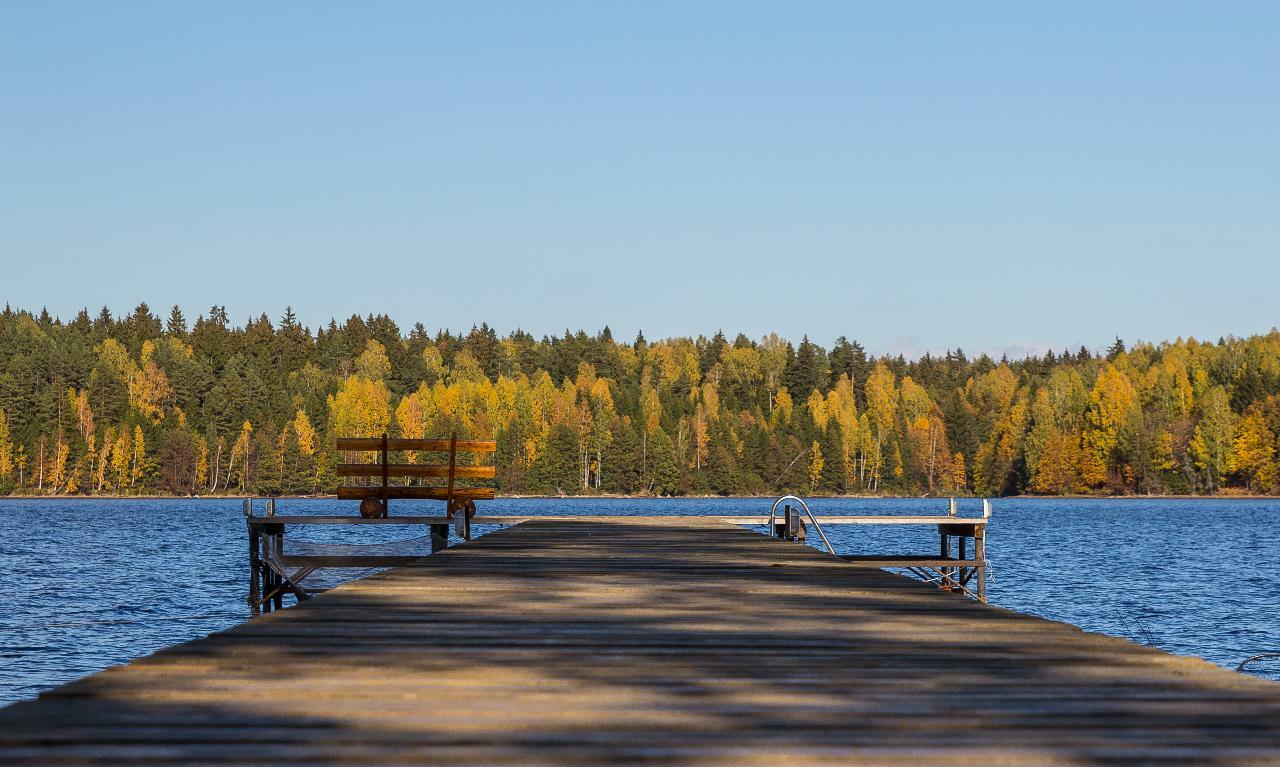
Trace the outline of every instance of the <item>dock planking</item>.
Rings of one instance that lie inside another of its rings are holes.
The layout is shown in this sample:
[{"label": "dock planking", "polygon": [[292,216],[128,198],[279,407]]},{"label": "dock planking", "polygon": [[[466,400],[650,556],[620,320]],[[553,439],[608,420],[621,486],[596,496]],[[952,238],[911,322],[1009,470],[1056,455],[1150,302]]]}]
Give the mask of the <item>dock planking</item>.
[{"label": "dock planking", "polygon": [[1280,764],[1280,687],[1195,660],[979,603],[885,571],[850,566],[833,556],[713,520],[654,518],[531,520],[389,571],[341,586],[303,604],[100,673],[0,711],[0,763],[276,763],[589,764],[628,762],[747,764]]}]

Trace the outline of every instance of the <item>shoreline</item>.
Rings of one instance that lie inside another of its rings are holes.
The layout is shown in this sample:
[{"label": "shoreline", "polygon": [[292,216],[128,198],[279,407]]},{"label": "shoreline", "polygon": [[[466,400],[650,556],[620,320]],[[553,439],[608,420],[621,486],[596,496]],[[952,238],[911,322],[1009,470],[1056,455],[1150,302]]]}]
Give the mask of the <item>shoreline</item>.
[{"label": "shoreline", "polygon": [[[149,500],[257,500],[271,498],[279,500],[337,500],[335,495],[287,495],[269,496],[245,494],[201,495],[14,495],[0,496],[0,503],[7,501],[126,501]],[[1264,501],[1269,500],[1280,500],[1280,495],[1227,494],[1209,495],[1169,494],[1165,495],[1031,495],[991,496],[986,498],[993,501],[1014,500],[1105,500],[1109,501],[1178,500]],[[497,496],[494,500],[641,500],[664,502],[688,500],[770,500],[779,497],[775,495],[696,495],[662,496],[608,494],[584,495],[532,495],[512,494]],[[959,500],[977,500],[984,497],[975,495],[935,496],[899,495],[850,495],[808,495],[806,499],[825,500],[945,500],[953,497]]]}]

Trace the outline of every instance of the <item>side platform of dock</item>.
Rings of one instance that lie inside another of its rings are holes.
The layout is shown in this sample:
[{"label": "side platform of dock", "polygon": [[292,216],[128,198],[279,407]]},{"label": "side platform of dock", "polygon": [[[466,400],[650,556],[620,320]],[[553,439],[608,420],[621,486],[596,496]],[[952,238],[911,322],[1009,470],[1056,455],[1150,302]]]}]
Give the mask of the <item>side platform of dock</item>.
[{"label": "side platform of dock", "polygon": [[529,520],[388,571],[340,586],[299,605],[91,676],[0,711],[0,764],[313,764],[326,763],[577,764],[637,763],[954,765],[1205,764],[1280,764],[1280,686],[1187,658],[988,605],[877,569],[851,566],[833,555],[713,520],[650,518]]}]

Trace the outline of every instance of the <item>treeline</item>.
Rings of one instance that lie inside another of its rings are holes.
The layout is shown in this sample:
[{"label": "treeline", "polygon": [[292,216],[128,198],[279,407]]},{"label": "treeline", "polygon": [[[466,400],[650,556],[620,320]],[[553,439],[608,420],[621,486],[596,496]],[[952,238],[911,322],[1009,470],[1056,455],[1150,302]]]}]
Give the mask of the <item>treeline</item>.
[{"label": "treeline", "polygon": [[1083,350],[1009,362],[967,357],[961,350],[914,360],[869,357],[858,343],[840,337],[829,350],[804,339],[796,345],[775,336],[617,341],[608,330],[537,339],[519,330],[501,338],[489,327],[430,335],[420,322],[406,334],[387,316],[354,317],[312,332],[289,311],[274,324],[266,314],[238,328],[218,306],[189,324],[178,306],[163,320],[143,304],[127,317],[82,312],[69,322],[7,307],[0,316],[0,494],[296,494],[333,492],[336,437],[357,435],[460,436],[497,439],[498,491],[508,493],[744,494],[803,493],[1002,494],[1277,492],[1276,448],[1280,427],[1280,333],[1207,343],[1190,340],[1128,348],[1119,340],[1102,356]]}]

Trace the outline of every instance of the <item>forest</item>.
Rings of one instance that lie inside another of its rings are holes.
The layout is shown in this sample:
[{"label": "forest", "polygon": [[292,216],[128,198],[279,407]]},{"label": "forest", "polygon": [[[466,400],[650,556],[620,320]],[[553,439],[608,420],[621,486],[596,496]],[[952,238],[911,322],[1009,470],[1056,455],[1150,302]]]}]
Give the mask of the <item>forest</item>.
[{"label": "forest", "polygon": [[615,340],[609,329],[538,338],[519,330],[501,337],[485,324],[457,334],[416,324],[406,333],[387,316],[354,317],[311,331],[289,309],[275,322],[266,314],[237,326],[218,305],[190,322],[176,305],[165,319],[142,303],[128,316],[82,311],[69,321],[7,306],[0,316],[0,495],[327,494],[336,488],[334,439],[341,436],[470,437],[496,440],[499,494],[753,495],[778,493],[911,495],[1118,494],[1271,494],[1280,490],[1276,453],[1280,424],[1280,332],[1237,338],[1126,344],[1118,338],[1104,353],[1083,349],[1016,360],[970,358],[960,349],[939,356],[875,358],[843,336],[826,348],[805,337],[798,344],[775,336]]}]

